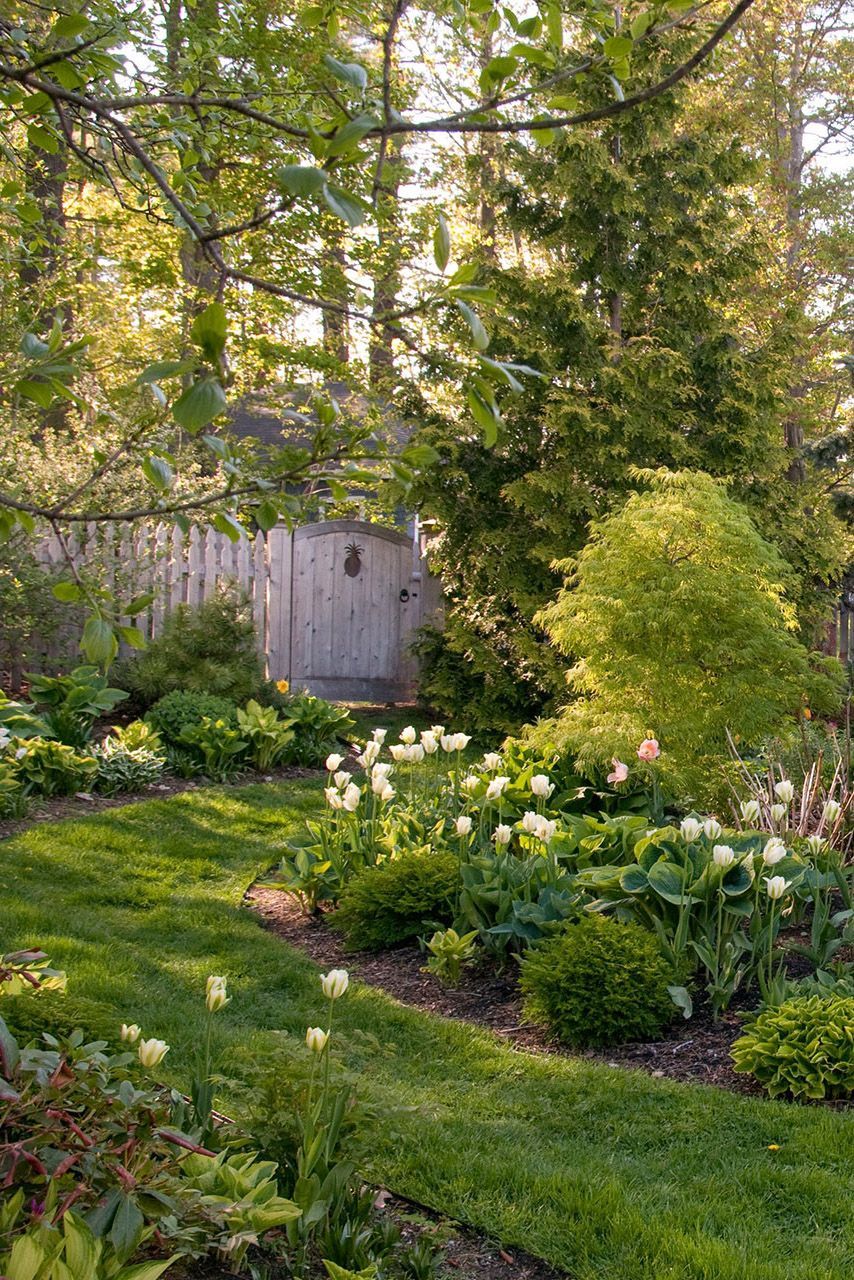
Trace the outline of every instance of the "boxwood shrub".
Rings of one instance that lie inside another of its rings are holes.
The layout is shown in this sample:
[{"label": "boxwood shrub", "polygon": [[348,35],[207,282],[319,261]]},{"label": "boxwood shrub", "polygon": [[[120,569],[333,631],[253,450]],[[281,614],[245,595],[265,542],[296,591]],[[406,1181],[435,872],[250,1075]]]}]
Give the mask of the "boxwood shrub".
[{"label": "boxwood shrub", "polygon": [[459,861],[453,854],[412,850],[384,863],[358,871],[342,893],[337,911],[331,917],[332,924],[345,935],[347,950],[379,950],[416,938],[429,925],[450,923],[459,876]]}]

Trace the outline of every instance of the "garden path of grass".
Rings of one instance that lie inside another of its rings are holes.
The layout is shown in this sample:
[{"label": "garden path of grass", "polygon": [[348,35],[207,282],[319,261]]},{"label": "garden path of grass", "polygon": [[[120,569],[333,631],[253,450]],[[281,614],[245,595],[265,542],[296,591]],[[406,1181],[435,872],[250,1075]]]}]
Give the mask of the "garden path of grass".
[{"label": "garden path of grass", "polygon": [[[586,1280],[848,1280],[854,1272],[854,1113],[758,1101],[557,1056],[538,1058],[514,1051],[481,1030],[404,1008],[376,990],[356,986],[336,1010],[336,1041],[348,1069],[360,1077],[360,1092],[376,1109],[367,1177],[528,1250]],[[282,1072],[302,1050],[304,1027],[322,1017],[316,971],[310,962],[264,931],[240,901],[250,881],[272,863],[286,830],[316,808],[318,783],[196,791],[33,829],[0,846],[0,951],[38,943],[68,972],[71,992],[98,1003],[109,1024],[135,1021],[173,1046],[165,1064],[172,1081],[186,1083],[188,1064],[204,1017],[200,993],[209,972],[227,975],[233,1000],[216,1022],[217,1046],[239,1062],[280,1044]]]}]

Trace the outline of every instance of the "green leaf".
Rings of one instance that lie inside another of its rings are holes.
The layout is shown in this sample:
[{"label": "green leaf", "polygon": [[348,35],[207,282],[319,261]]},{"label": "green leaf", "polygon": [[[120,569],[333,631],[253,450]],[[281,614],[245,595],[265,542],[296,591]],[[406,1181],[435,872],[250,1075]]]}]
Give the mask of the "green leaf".
[{"label": "green leaf", "polygon": [[75,38],[89,27],[90,23],[88,18],[81,13],[72,13],[61,16],[53,25],[51,29],[51,35],[56,38],[66,40]]},{"label": "green leaf", "polygon": [[604,41],[603,50],[607,57],[613,60],[622,59],[632,52],[634,43],[631,37],[622,35],[616,35]]},{"label": "green leaf", "polygon": [[549,0],[545,10],[545,23],[550,43],[560,50],[563,44],[562,12],[559,0]]},{"label": "green leaf", "polygon": [[202,435],[202,440],[212,452],[216,453],[220,457],[226,460],[230,455],[230,451],[226,442],[219,437],[208,434]]},{"label": "green leaf", "polygon": [[688,990],[684,986],[670,985],[666,988],[674,1004],[682,1011],[683,1016],[686,1020],[691,1018],[693,1011],[693,1004],[691,996]]},{"label": "green leaf", "polygon": [[139,1243],[144,1229],[144,1218],[134,1199],[125,1194],[121,1200],[114,1216],[109,1236],[119,1258],[123,1261],[131,1256]]},{"label": "green leaf", "polygon": [[363,114],[349,121],[338,129],[326,147],[326,154],[331,157],[338,156],[356,149],[363,138],[373,129],[377,127],[377,121],[374,116]]},{"label": "green leaf", "polygon": [[189,372],[195,367],[195,361],[185,360],[167,360],[155,362],[148,366],[139,375],[136,380],[136,384],[148,384]]},{"label": "green leaf", "polygon": [[365,220],[365,210],[359,201],[337,186],[328,185],[323,188],[323,197],[331,211],[353,228],[360,225]]},{"label": "green leaf", "polygon": [[490,60],[485,69],[487,74],[492,80],[499,81],[505,79],[514,73],[518,66],[518,60],[514,57],[507,55],[494,57]]},{"label": "green leaf", "polygon": [[434,465],[439,461],[440,455],[432,446],[425,444],[416,444],[405,447],[401,453],[401,457],[406,463],[415,468],[424,469]]},{"label": "green leaf", "polygon": [[318,193],[326,183],[327,175],[322,169],[314,166],[286,165],[279,169],[276,176],[281,184],[287,191],[296,196],[312,196]]},{"label": "green leaf", "polygon": [[142,649],[146,647],[146,640],[141,630],[135,626],[119,625],[117,629],[120,638],[131,647],[135,649]]},{"label": "green leaf", "polygon": [[245,530],[240,523],[227,513],[221,512],[216,514],[212,522],[213,527],[220,532],[224,533],[232,542],[238,542],[241,538],[245,536]]},{"label": "green leaf", "polygon": [[211,376],[192,383],[172,405],[172,414],[175,421],[189,432],[194,433],[200,430],[225,410],[227,403],[225,393],[219,381]]},{"label": "green leaf", "polygon": [[100,666],[107,666],[115,656],[118,648],[118,643],[112,627],[106,620],[99,616],[87,618],[80,643],[80,648],[91,663]]},{"label": "green leaf", "polygon": [[456,299],[455,304],[471,330],[474,346],[479,351],[484,351],[489,345],[489,336],[482,322],[475,312],[462,300]]},{"label": "green leaf", "polygon": [[123,607],[122,612],[130,617],[134,617],[149,607],[153,603],[154,597],[154,592],[146,592],[135,597],[126,605]]},{"label": "green leaf", "polygon": [[27,379],[23,379],[16,384],[16,389],[19,394],[35,403],[44,409],[49,409],[55,398],[50,386],[46,383]]},{"label": "green leaf", "polygon": [[59,142],[52,132],[38,125],[30,125],[27,129],[27,137],[30,145],[38,148],[50,154],[56,154],[59,150]]},{"label": "green leaf", "polygon": [[476,390],[468,391],[467,400],[468,406],[477,425],[482,429],[484,436],[484,444],[489,448],[496,443],[501,420],[494,408],[485,402]]},{"label": "green leaf", "polygon": [[446,269],[450,258],[450,234],[447,222],[443,214],[439,213],[437,226],[434,232],[433,241],[433,247],[434,257],[438,270],[443,273]]},{"label": "green leaf", "polygon": [[80,587],[76,583],[68,581],[63,581],[55,584],[52,589],[52,593],[57,600],[67,603],[77,603],[83,599],[83,594]]},{"label": "green leaf", "polygon": [[266,533],[278,523],[279,513],[277,505],[270,500],[266,500],[257,506],[253,513],[256,522],[261,530]]},{"label": "green leaf", "polygon": [[227,314],[221,302],[212,302],[195,318],[190,331],[192,340],[201,348],[207,359],[213,362],[217,361],[224,350],[227,334]]},{"label": "green leaf", "polygon": [[358,89],[363,90],[367,87],[368,77],[366,69],[357,63],[344,63],[325,53],[323,60],[327,68],[340,80]]},{"label": "green leaf", "polygon": [[666,901],[678,905],[687,895],[687,877],[683,868],[662,859],[651,866],[647,872],[649,883],[656,893]]},{"label": "green leaf", "polygon": [[164,459],[156,456],[150,456],[142,461],[142,469],[146,478],[153,487],[161,491],[167,490],[171,487],[174,477],[172,469]]},{"label": "green leaf", "polygon": [[638,14],[632,21],[629,28],[633,40],[637,40],[647,32],[654,20],[654,15],[653,11],[648,9]]}]

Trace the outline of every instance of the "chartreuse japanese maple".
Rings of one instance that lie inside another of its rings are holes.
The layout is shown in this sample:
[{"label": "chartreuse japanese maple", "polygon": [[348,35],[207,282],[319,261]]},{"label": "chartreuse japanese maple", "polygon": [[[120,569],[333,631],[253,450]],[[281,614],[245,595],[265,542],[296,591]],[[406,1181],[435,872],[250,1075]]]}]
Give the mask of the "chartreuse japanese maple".
[{"label": "chartreuse japanese maple", "polygon": [[746,744],[757,743],[797,713],[807,697],[815,707],[833,708],[839,697],[839,670],[826,663],[820,671],[794,633],[798,619],[785,591],[789,571],[776,549],[759,535],[746,509],[727,494],[725,487],[704,473],[660,470],[635,472],[638,488],[619,511],[593,526],[589,541],[576,558],[561,563],[568,583],[539,617],[555,645],[573,660],[567,676],[577,699],[539,733],[561,736],[565,747],[589,767],[601,766],[615,756],[628,758],[651,729],[662,746],[656,769],[666,783],[698,796],[714,794],[716,763],[726,752],[726,731]]}]

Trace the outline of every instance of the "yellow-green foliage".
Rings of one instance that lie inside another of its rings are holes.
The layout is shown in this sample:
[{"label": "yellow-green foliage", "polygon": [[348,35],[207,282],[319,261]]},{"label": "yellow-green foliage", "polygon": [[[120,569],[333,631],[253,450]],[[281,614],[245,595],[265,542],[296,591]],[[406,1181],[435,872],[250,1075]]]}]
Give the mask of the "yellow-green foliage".
[{"label": "yellow-green foliage", "polygon": [[557,647],[575,660],[567,679],[579,697],[561,715],[558,726],[565,745],[590,766],[608,762],[613,755],[632,762],[639,742],[649,734],[659,739],[663,751],[659,765],[665,777],[700,794],[712,762],[726,751],[726,729],[747,746],[777,729],[809,699],[814,708],[832,708],[838,695],[837,674],[826,666],[820,674],[794,633],[798,619],[784,591],[789,569],[776,550],[760,536],[746,511],[704,472],[638,472],[642,486],[617,513],[593,526],[590,539],[576,560],[560,565],[570,575],[566,586],[540,617]]}]

